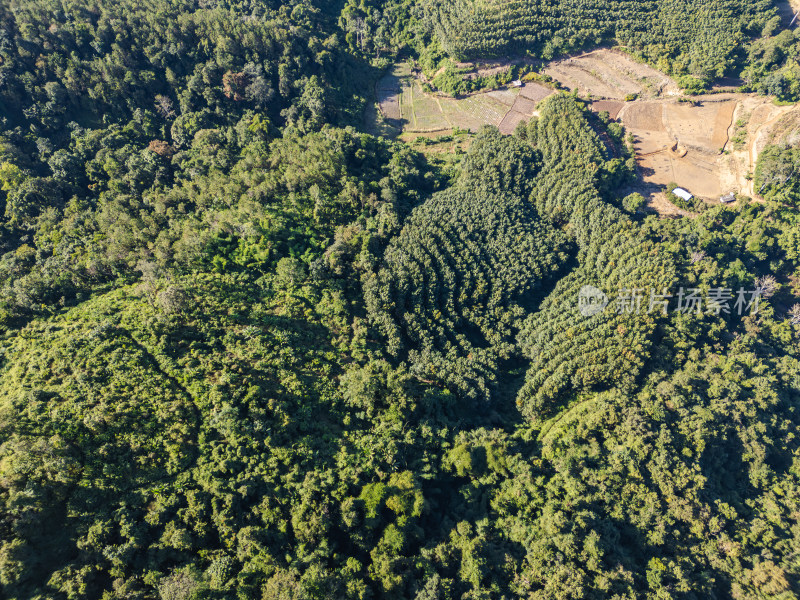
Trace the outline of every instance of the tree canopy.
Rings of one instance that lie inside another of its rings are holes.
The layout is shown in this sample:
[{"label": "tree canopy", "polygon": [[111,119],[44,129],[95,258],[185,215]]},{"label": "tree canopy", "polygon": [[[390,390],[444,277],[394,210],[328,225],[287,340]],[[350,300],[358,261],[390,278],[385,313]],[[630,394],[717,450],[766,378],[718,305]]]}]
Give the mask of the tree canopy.
[{"label": "tree canopy", "polygon": [[[792,135],[764,148],[754,177],[766,200],[700,206],[692,218],[658,219],[628,187],[637,183],[636,166],[620,125],[595,116],[576,96],[558,93],[538,105],[537,116],[506,137],[492,126],[465,137],[468,148],[445,152],[361,132],[363,110],[389,57],[437,44],[497,53],[527,48],[539,53],[565,51],[617,37],[698,77],[741,59],[736,48],[773,13],[766,2],[509,3],[361,2],[10,0],[0,5],[0,592],[9,600],[217,600],[238,598],[313,600],[795,598],[800,580],[800,228]],[[650,294],[678,291],[758,290],[759,310],[650,310]],[[753,78],[791,65],[793,41],[772,29],[760,43],[767,49],[777,37],[786,52]],[[586,291],[608,303],[582,311]]]}]

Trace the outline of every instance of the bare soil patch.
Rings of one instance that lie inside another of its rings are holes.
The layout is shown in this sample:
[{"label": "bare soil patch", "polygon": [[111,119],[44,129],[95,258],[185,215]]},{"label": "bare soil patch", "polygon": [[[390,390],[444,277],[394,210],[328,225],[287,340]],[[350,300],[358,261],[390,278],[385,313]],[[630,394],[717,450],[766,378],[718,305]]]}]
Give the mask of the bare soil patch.
[{"label": "bare soil patch", "polygon": [[667,76],[648,66],[637,62],[632,58],[619,50],[601,49],[549,63],[545,72],[566,87],[592,98],[623,100],[630,95],[636,95],[640,97],[653,97],[678,95],[680,91],[676,83]]},{"label": "bare soil patch", "polygon": [[663,104],[664,108],[663,123],[666,130],[673,139],[700,152],[706,152],[718,154],[728,141],[728,131],[731,125],[736,103],[731,101],[722,102],[704,102],[699,105],[693,105],[686,103],[677,104],[667,103]]},{"label": "bare soil patch", "polygon": [[512,111],[524,114],[530,116],[532,116],[536,110],[537,102],[522,96],[519,96],[516,100],[512,107]]},{"label": "bare soil patch", "polygon": [[400,104],[402,89],[401,83],[403,78],[409,76],[411,72],[409,66],[403,62],[394,66],[392,70],[377,83],[376,88],[376,95],[379,108],[385,118],[394,121],[399,121],[402,117]]},{"label": "bare soil patch", "polygon": [[511,109],[505,116],[499,126],[500,132],[507,135],[513,133],[517,126],[522,122],[530,119],[531,116]]},{"label": "bare soil patch", "polygon": [[546,69],[545,73],[553,78],[566,87],[577,90],[583,94],[591,97],[608,98],[624,98],[626,93],[609,85],[599,77],[593,74],[577,59],[567,59],[564,63],[552,65]]},{"label": "bare soil patch", "polygon": [[520,96],[536,102],[538,102],[550,95],[554,93],[554,89],[535,83],[526,83],[520,90]]},{"label": "bare soil patch", "polygon": [[[800,128],[800,107],[775,105],[771,98],[747,94],[720,94],[698,97],[695,104],[677,102],[673,99],[666,98],[627,103],[617,117],[634,137],[637,162],[643,182],[660,186],[675,182],[700,198],[716,204],[721,196],[733,192],[757,198],[757,190],[753,189],[752,177],[759,154],[770,141]],[[738,127],[736,121],[745,119],[745,142],[739,146],[731,142],[731,137]]]},{"label": "bare soil patch", "polygon": [[386,118],[393,119],[401,119],[400,102],[400,88],[398,83],[396,88],[385,87],[377,89],[377,98],[380,109]]},{"label": "bare soil patch", "polygon": [[627,127],[640,131],[666,132],[663,120],[663,104],[659,102],[637,102],[628,104],[624,109],[624,114],[619,115]]},{"label": "bare soil patch", "polygon": [[609,100],[600,100],[592,103],[591,108],[596,113],[607,112],[611,119],[616,119],[622,109],[627,104],[623,101]]},{"label": "bare soil patch", "polygon": [[[673,80],[648,66],[638,63],[621,51],[602,49],[550,63],[544,70],[569,89],[594,98],[590,108],[597,112],[607,111],[611,117],[619,120],[634,138],[634,146],[642,180],[643,192],[657,212],[670,216],[678,214],[670,208],[667,200],[658,196],[665,185],[674,182],[701,198],[716,203],[722,195],[733,192],[759,198],[753,187],[752,177],[759,154],[768,144],[783,140],[800,130],[800,106],[777,106],[771,98],[730,92],[693,97],[691,102],[679,102],[680,91]],[[512,133],[518,124],[536,115],[536,104],[553,93],[554,89],[532,81],[519,88],[507,88],[457,99],[424,93],[409,64],[397,64],[375,87],[381,119],[409,135],[440,135],[458,128],[476,131],[484,124],[496,124],[504,134]],[[507,62],[477,64],[477,72],[507,67]],[[624,99],[637,95],[635,102]],[[737,144],[730,140],[736,134]]]},{"label": "bare soil patch", "polygon": [[654,100],[645,102],[634,102],[625,107],[618,116],[626,128],[634,137],[636,153],[641,176],[645,182],[662,186],[674,182],[701,198],[712,200],[717,199],[724,193],[720,173],[721,166],[720,161],[721,150],[727,142],[736,103],[728,101],[716,103],[709,102],[698,106],[662,100]]}]

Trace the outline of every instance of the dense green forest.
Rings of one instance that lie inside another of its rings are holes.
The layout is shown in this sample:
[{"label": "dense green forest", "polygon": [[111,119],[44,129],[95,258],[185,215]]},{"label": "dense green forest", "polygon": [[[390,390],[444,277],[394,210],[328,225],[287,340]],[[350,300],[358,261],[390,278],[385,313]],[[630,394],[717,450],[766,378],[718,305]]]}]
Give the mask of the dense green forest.
[{"label": "dense green forest", "polygon": [[[458,52],[508,52],[509,31],[532,52],[554,54],[620,37],[672,71],[702,77],[748,60],[755,81],[793,72],[795,34],[779,33],[768,1],[562,3],[553,23],[541,18],[549,4],[480,3],[481,10],[522,11],[459,18],[473,3],[230,0],[6,0],[0,7],[0,596],[11,599],[494,600],[724,598],[789,600],[800,590],[800,226],[797,146],[790,138],[763,151],[755,177],[767,201],[703,207],[695,218],[663,219],[647,214],[623,191],[637,173],[621,127],[593,114],[572,94],[553,95],[510,137],[488,126],[472,137],[467,152],[446,158],[361,132],[362,115],[382,68],[399,52],[444,52],[453,26],[465,27]],[[759,290],[759,310],[672,310],[648,310],[649,294],[680,290]],[[587,285],[609,296],[605,311],[582,313],[578,299]],[[625,301],[625,291],[641,290],[643,311]],[[690,34],[689,13],[704,35]]]}]

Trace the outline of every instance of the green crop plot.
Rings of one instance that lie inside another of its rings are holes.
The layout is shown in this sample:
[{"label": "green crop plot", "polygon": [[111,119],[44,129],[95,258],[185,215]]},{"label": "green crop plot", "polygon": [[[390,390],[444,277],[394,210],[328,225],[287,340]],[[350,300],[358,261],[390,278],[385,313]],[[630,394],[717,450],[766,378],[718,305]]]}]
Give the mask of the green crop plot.
[{"label": "green crop plot", "polygon": [[425,94],[416,81],[412,81],[408,88],[408,92],[404,91],[404,96],[408,95],[411,99],[410,105],[413,113],[408,129],[414,131],[421,131],[419,132],[442,130],[451,128],[450,124],[443,113],[441,107],[435,98],[431,95]]},{"label": "green crop plot", "polygon": [[[441,132],[457,128],[476,131],[484,124],[500,125],[513,104],[513,99],[519,95],[519,89],[510,89],[476,94],[461,98],[453,98],[424,91],[418,79],[414,76],[409,63],[398,63],[376,86],[378,105],[383,119],[391,122],[397,128],[406,133],[424,133]],[[368,113],[367,120],[376,118],[375,113]],[[368,128],[374,124],[367,122]]]}]

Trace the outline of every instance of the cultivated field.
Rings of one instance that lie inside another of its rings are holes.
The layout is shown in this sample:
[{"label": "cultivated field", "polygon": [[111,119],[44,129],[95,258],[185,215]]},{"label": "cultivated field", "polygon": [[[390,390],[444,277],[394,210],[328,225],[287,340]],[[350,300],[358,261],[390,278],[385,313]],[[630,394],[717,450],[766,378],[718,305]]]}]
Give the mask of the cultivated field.
[{"label": "cultivated field", "polygon": [[[765,146],[783,131],[795,131],[800,121],[800,112],[793,106],[776,106],[771,99],[750,94],[717,94],[694,98],[693,104],[662,100],[641,101],[628,103],[619,111],[618,118],[634,137],[637,160],[644,183],[663,186],[674,182],[703,199],[715,202],[723,195],[732,192],[755,197],[758,193],[753,188],[751,177],[759,154]],[[735,132],[740,140],[738,144],[731,141]]]},{"label": "cultivated field", "polygon": [[[537,102],[555,92],[552,88],[533,83],[526,83],[522,88],[510,88],[471,95],[463,98],[452,98],[424,92],[419,81],[412,73],[410,66],[406,63],[399,63],[376,85],[376,93],[380,115],[383,121],[405,134],[418,134],[445,133],[456,128],[476,131],[484,124],[496,125],[505,133],[511,133],[518,123],[528,120],[534,115]],[[378,129],[374,123],[368,123],[368,127],[372,132]],[[368,119],[374,120],[378,115],[368,114]]]},{"label": "cultivated field", "polygon": [[635,147],[642,176],[645,182],[663,185],[674,182],[686,188],[699,197],[713,199],[734,190],[723,190],[720,171],[719,157],[728,140],[728,132],[731,126],[736,103],[732,101],[702,102],[697,106],[655,100],[629,103],[619,112],[618,117],[635,139]]},{"label": "cultivated field", "polygon": [[[663,214],[681,214],[671,210],[659,187],[674,182],[705,200],[717,202],[720,196],[732,192],[758,197],[751,178],[759,154],[766,145],[800,130],[800,107],[775,105],[770,98],[731,92],[694,97],[682,102],[680,89],[669,77],[615,50],[603,49],[549,63],[543,71],[561,85],[589,100],[592,110],[606,113],[622,123],[633,138],[643,184],[640,190],[650,201],[651,207]],[[536,104],[555,91],[550,87],[530,82],[521,87],[488,92],[457,99],[425,93],[407,63],[400,63],[380,81],[376,89],[381,119],[406,135],[441,135],[457,128],[475,131],[484,124],[497,125],[503,133],[510,134],[521,123],[536,115]],[[488,69],[501,67],[492,63]]]},{"label": "cultivated field", "polygon": [[544,69],[545,73],[570,90],[577,90],[581,95],[594,99],[610,99],[622,100],[631,95],[642,97],[673,96],[680,94],[680,90],[673,80],[653,68],[637,62],[620,51],[603,49],[552,62]]},{"label": "cultivated field", "polygon": [[594,101],[591,106],[594,111],[599,113],[604,112],[608,112],[611,119],[616,119],[619,113],[626,104],[624,101],[608,100],[600,100],[598,101]]},{"label": "cultivated field", "polygon": [[400,100],[401,89],[401,82],[411,76],[411,71],[407,63],[399,63],[393,67],[392,71],[379,81],[376,87],[376,94],[381,113],[388,119],[393,120],[401,120]]}]

